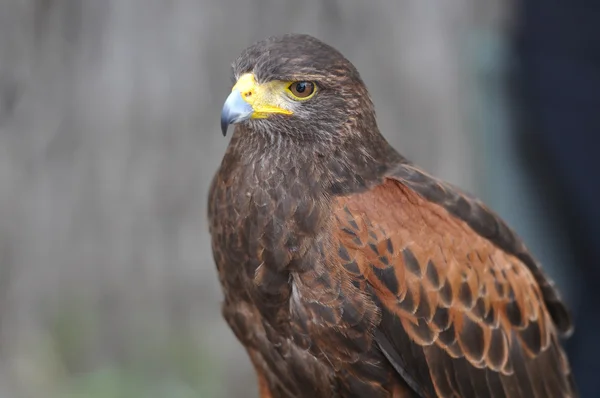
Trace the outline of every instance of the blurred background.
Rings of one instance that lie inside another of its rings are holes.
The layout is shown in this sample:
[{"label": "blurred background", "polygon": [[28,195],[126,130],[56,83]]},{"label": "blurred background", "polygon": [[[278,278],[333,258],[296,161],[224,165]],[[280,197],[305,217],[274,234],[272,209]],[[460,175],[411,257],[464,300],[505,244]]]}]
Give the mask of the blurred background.
[{"label": "blurred background", "polygon": [[228,143],[219,132],[220,106],[231,88],[230,64],[246,46],[267,36],[289,32],[310,33],[339,49],[358,67],[374,98],[381,130],[399,151],[429,171],[480,196],[517,230],[559,286],[576,317],[577,329],[567,346],[583,397],[600,397],[600,309],[600,294],[595,285],[600,279],[600,161],[597,152],[600,129],[600,3],[590,0],[343,0],[282,1],[278,0],[0,0],[0,398],[77,397],[103,398],[132,397],[257,397],[255,377],[247,356],[220,316],[221,293],[210,251],[206,215],[207,188]]}]

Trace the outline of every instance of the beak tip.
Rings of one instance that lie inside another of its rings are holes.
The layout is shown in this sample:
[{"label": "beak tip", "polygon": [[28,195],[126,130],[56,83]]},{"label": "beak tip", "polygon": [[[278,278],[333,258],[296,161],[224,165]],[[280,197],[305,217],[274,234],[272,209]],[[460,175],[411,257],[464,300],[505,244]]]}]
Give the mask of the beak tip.
[{"label": "beak tip", "polygon": [[228,129],[229,123],[229,121],[225,119],[221,118],[221,130],[224,137],[226,137]]},{"label": "beak tip", "polygon": [[239,91],[234,89],[225,102],[221,115],[221,129],[224,137],[226,136],[229,124],[236,123],[249,119],[253,113],[253,109],[251,105],[244,101]]}]

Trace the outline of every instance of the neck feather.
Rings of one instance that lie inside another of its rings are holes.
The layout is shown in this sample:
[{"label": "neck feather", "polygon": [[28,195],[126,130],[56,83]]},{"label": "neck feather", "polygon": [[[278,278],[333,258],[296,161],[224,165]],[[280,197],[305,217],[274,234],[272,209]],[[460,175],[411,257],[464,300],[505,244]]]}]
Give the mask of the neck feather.
[{"label": "neck feather", "polygon": [[279,135],[264,131],[254,131],[244,126],[237,126],[222,165],[223,173],[240,173],[266,189],[280,187],[290,189],[299,184],[307,195],[342,195],[367,189],[382,178],[391,165],[403,159],[377,131],[366,134],[348,134],[338,142],[327,140],[315,140],[298,142],[291,136]]}]

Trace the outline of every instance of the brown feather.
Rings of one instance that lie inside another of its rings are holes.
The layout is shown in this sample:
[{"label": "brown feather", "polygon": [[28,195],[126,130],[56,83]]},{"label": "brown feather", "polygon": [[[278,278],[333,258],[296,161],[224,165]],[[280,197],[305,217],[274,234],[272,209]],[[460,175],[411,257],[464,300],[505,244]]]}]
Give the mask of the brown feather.
[{"label": "brown feather", "polygon": [[213,253],[224,295],[223,317],[246,349],[256,370],[261,397],[367,397],[371,398],[410,397],[576,397],[569,365],[557,337],[571,331],[571,319],[555,288],[519,239],[501,219],[474,198],[418,169],[393,150],[379,132],[371,99],[355,67],[336,50],[307,35],[287,35],[265,39],[246,49],[234,64],[234,76],[251,72],[259,83],[275,80],[312,80],[321,90],[297,107],[292,115],[247,120],[238,124],[209,193],[209,217]]},{"label": "brown feather", "polygon": [[[440,206],[427,200],[391,176],[386,181],[363,193],[339,198],[337,207],[353,214],[352,218],[357,226],[369,229],[367,247],[377,247],[383,242],[389,243],[397,252],[388,254],[395,262],[383,261],[367,249],[355,253],[354,260],[365,278],[375,287],[374,291],[379,300],[398,321],[391,330],[384,330],[386,335],[395,335],[401,327],[412,342],[424,350],[429,346],[437,346],[436,359],[445,354],[457,368],[466,371],[457,373],[454,381],[444,376],[449,365],[441,366],[429,361],[431,390],[440,396],[451,396],[453,388],[461,391],[462,397],[489,393],[476,369],[504,375],[500,379],[490,376],[496,386],[502,384],[516,394],[540,394],[543,387],[539,374],[548,366],[543,358],[547,351],[562,352],[559,346],[548,344],[549,335],[556,333],[534,276],[520,260],[479,235],[464,221],[456,217]],[[336,233],[340,246],[352,246],[346,235]],[[559,369],[562,386],[567,385],[570,375]],[[336,214],[336,224],[341,227],[340,217]],[[470,378],[470,382],[459,381],[465,377]],[[377,226],[376,231],[371,231],[369,226]],[[423,361],[428,357],[423,350]],[[516,363],[519,367],[515,369],[510,366]],[[440,289],[440,279],[445,281]]]}]

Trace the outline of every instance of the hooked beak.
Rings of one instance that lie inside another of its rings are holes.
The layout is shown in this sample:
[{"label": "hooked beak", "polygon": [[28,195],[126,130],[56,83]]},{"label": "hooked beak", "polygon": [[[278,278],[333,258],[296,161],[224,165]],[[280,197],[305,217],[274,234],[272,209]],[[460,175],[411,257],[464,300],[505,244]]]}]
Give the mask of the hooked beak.
[{"label": "hooked beak", "polygon": [[256,81],[252,73],[246,73],[240,77],[234,86],[231,93],[226,100],[221,113],[221,127],[224,137],[226,134],[228,125],[241,122],[245,120],[266,118],[274,114],[290,115],[294,113],[285,107],[285,100],[282,99],[282,93],[288,83],[276,81],[259,84]]},{"label": "hooked beak", "polygon": [[253,107],[247,102],[243,98],[239,90],[234,88],[226,100],[222,109],[221,118],[221,129],[224,136],[226,135],[229,124],[233,124],[250,119],[254,111]]}]

